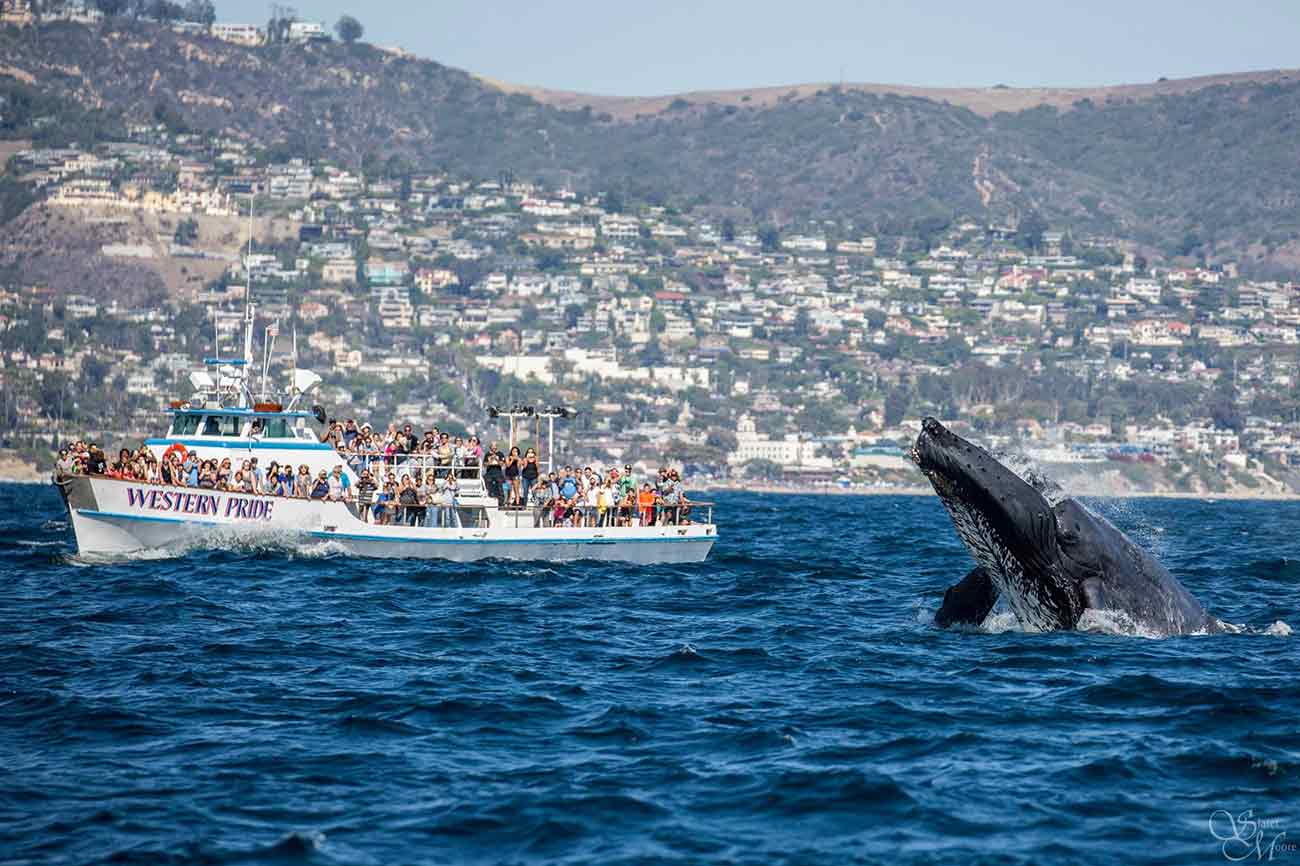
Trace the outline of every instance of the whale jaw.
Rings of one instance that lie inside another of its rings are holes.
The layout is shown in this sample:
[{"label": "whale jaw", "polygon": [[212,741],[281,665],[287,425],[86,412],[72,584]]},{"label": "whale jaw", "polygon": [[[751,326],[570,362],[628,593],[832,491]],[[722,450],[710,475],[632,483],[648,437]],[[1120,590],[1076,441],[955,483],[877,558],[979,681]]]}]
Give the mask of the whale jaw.
[{"label": "whale jaw", "polygon": [[936,419],[927,418],[912,450],[912,458],[931,483],[947,511],[958,535],[1026,630],[1043,631],[1073,628],[1082,612],[1082,600],[1070,581],[1061,573],[1056,518],[1051,506],[1036,489],[997,461],[989,453],[945,429]]}]

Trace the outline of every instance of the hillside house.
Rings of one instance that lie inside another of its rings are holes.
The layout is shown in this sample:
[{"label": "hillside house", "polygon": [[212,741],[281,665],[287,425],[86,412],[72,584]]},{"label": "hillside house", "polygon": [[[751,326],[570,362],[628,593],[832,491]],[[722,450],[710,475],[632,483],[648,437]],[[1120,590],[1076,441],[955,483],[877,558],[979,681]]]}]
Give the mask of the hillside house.
[{"label": "hillside house", "polygon": [[255,25],[235,23],[214,23],[209,31],[212,36],[220,40],[235,44],[253,47],[260,45],[265,41],[265,33]]}]

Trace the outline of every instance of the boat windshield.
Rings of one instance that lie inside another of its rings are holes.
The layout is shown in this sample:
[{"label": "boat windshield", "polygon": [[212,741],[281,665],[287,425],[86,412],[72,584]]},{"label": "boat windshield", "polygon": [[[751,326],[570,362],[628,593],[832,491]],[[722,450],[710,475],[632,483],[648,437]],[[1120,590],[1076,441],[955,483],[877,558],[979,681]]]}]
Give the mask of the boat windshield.
[{"label": "boat windshield", "polygon": [[[275,438],[293,438],[286,418],[261,418],[254,421],[254,432],[266,437]],[[257,429],[260,422],[260,430]]]},{"label": "boat windshield", "polygon": [[179,414],[174,417],[171,430],[170,435],[175,436],[191,436],[197,434],[202,416],[195,414]]},{"label": "boat windshield", "polygon": [[210,415],[205,418],[202,432],[203,436],[227,436],[231,437],[240,435],[240,417],[236,415]]}]

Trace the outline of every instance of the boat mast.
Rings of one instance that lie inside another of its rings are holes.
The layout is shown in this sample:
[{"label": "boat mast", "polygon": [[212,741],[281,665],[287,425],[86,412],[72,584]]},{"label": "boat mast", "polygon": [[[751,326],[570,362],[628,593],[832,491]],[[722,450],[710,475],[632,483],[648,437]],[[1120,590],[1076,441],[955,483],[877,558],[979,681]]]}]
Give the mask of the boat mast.
[{"label": "boat mast", "polygon": [[[249,209],[248,244],[247,255],[245,261],[246,283],[244,322],[244,367],[243,376],[246,381],[253,362],[252,342],[253,338],[253,326],[255,318],[255,306],[251,300],[251,260],[253,245],[255,192],[250,194]],[[245,381],[241,397],[247,405],[250,394],[249,383]]]}]

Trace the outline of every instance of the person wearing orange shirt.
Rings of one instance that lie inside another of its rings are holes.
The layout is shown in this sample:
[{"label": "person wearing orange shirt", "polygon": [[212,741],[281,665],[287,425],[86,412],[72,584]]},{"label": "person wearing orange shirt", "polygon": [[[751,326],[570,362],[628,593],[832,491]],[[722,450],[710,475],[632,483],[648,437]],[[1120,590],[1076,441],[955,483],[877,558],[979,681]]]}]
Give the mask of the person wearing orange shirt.
[{"label": "person wearing orange shirt", "polygon": [[642,525],[646,526],[653,525],[656,500],[656,495],[651,486],[647,481],[643,486],[637,500],[639,509],[641,513],[641,518]]}]

